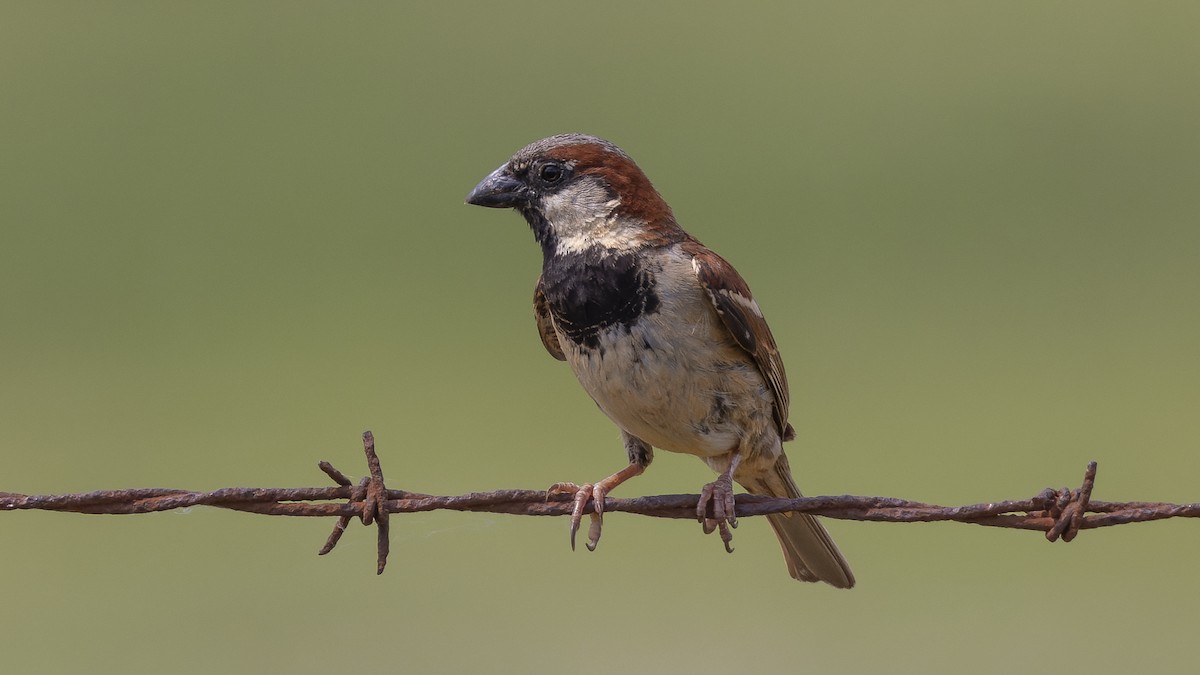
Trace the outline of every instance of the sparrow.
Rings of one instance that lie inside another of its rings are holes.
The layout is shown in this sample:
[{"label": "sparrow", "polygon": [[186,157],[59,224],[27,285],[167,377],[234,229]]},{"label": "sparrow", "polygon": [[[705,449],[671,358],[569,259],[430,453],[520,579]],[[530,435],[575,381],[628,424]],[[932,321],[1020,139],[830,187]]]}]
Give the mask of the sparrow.
[{"label": "sparrow", "polygon": [[[789,390],[784,367],[770,329],[746,282],[728,262],[687,233],[677,222],[670,207],[631,157],[611,142],[592,136],[575,133],[552,136],[527,145],[485,178],[465,198],[469,205],[514,209],[526,219],[544,256],[532,306],[540,339],[551,356],[570,365],[581,386],[620,430],[629,465],[594,484],[558,483],[549,491],[573,493],[571,545],[590,501],[592,508],[587,547],[593,551],[599,541],[606,494],[651,465],[654,448],[697,456],[719,475],[702,489],[696,512],[706,534],[719,529],[728,551],[735,520],[734,481],[753,494],[792,498],[800,496],[782,445],[796,434],[788,422]],[[766,516],[779,539],[791,578],[849,588],[856,583],[850,566],[816,517],[794,512]]]}]

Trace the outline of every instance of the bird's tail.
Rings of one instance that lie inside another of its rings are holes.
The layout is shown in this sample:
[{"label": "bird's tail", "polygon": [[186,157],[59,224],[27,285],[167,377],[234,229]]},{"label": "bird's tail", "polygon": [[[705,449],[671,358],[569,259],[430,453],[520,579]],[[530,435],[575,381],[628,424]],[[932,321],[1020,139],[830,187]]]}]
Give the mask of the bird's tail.
[{"label": "bird's tail", "polygon": [[[795,579],[809,582],[822,581],[839,588],[850,588],[854,586],[855,578],[846,560],[821,523],[812,515],[792,512],[768,515],[767,519],[777,535],[791,576]],[[777,497],[796,498],[802,496],[792,477],[786,455],[781,455],[771,471],[748,481],[739,481],[751,493]]]}]

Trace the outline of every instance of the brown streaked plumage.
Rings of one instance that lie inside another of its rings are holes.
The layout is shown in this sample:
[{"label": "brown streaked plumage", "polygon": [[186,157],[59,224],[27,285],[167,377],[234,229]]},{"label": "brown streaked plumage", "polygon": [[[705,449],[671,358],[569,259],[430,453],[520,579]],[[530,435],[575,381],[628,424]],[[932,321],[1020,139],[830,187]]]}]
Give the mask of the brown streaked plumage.
[{"label": "brown streaked plumage", "polygon": [[550,355],[560,361],[565,361],[566,357],[559,341],[541,284],[540,275],[535,286],[534,303],[534,309],[536,324],[541,341]]},{"label": "brown streaked plumage", "polygon": [[693,256],[693,262],[699,281],[707,292],[710,301],[734,340],[752,357],[771,390],[775,404],[774,416],[783,441],[794,440],[795,431],[787,421],[790,398],[787,379],[775,340],[747,284],[730,264],[714,252],[693,239],[683,245],[683,250]]},{"label": "brown streaked plumage", "polygon": [[[608,141],[580,134],[563,134],[532,143],[483,180],[468,197],[469,204],[514,208],[526,218],[543,252],[543,266],[534,293],[535,318],[542,343],[554,358],[566,361],[596,404],[621,429],[630,465],[593,485],[557,484],[552,490],[573,492],[572,544],[587,504],[594,503],[587,548],[594,548],[600,537],[605,495],[619,484],[643,472],[653,459],[652,448],[697,455],[718,473],[717,480],[705,486],[696,512],[707,533],[719,529],[727,547],[735,521],[732,483],[736,481],[752,493],[786,497],[800,496],[781,444],[795,435],[788,419],[789,395],[787,377],[773,336],[745,281],[730,264],[683,230],[660,194],[628,155]],[[767,517],[779,539],[791,576],[804,581],[823,581],[844,589],[855,585],[851,569],[818,520],[806,514],[778,514]]]}]

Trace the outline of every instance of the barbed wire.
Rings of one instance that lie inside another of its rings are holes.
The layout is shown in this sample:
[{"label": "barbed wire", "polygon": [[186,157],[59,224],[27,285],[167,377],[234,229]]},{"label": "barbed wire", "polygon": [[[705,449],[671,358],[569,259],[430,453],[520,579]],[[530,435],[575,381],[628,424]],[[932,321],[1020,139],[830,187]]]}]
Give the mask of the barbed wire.
[{"label": "barbed wire", "polygon": [[[318,555],[332,551],[353,518],[377,528],[377,573],[383,573],[389,552],[389,514],[447,510],[541,516],[571,515],[572,495],[552,494],[539,490],[500,490],[453,496],[438,496],[387,488],[371,431],[362,435],[369,473],[356,484],[325,460],[317,466],[336,483],[337,487],[279,488],[225,488],[204,492],[164,488],[138,488],[55,495],[27,495],[0,491],[0,511],[35,510],[96,514],[138,514],[201,506],[278,516],[337,517],[337,522]],[[1032,498],[949,507],[889,497],[821,496],[790,499],[744,494],[736,495],[736,516],[744,517],[794,511],[836,519],[879,522],[958,522],[993,527],[1042,531],[1050,542],[1073,540],[1081,530],[1180,517],[1200,518],[1200,503],[1108,502],[1091,500],[1098,463],[1089,462],[1081,488],[1046,489]],[[695,519],[699,494],[681,494],[623,498],[606,497],[604,510],[654,517]],[[586,512],[594,512],[590,501]]]}]

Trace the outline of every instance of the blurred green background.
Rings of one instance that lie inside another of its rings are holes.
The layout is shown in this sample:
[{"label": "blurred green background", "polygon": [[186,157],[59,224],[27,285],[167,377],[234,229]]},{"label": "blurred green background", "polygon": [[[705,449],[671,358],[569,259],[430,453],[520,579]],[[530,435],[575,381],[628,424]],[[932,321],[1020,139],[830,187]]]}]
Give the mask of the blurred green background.
[{"label": "blurred green background", "polygon": [[[441,494],[597,479],[624,464],[617,432],[537,341],[529,305],[540,254],[518,215],[463,206],[466,191],[522,144],[556,132],[583,130],[620,143],[647,171],[690,231],[738,265],[768,313],[790,371],[797,440],[789,449],[799,482],[809,494],[889,495],[953,504],[1031,496],[1048,485],[1078,485],[1087,460],[1101,462],[1096,499],[1200,500],[1200,401],[1200,10],[1195,3],[594,3],[511,3],[5,2],[0,13],[0,490],[47,494],[113,487],[323,486],[318,459],[361,475],[360,431],[374,429],[391,486]],[[330,557],[315,556],[332,522],[198,510],[121,518],[25,512],[0,515],[0,657],[7,672],[691,672],[735,671],[1004,673],[1050,668],[1102,673],[1192,671],[1197,595],[1197,523],[1163,522],[1086,533],[1066,547],[1031,533],[945,525],[829,524],[861,582],[851,593],[790,581],[766,522],[746,519],[730,556],[695,524],[611,515],[598,552],[568,550],[565,520],[436,513],[397,518],[389,572],[374,576],[374,535],[355,527]],[[660,453],[654,467],[617,496],[696,491],[711,475],[696,459]]]}]

